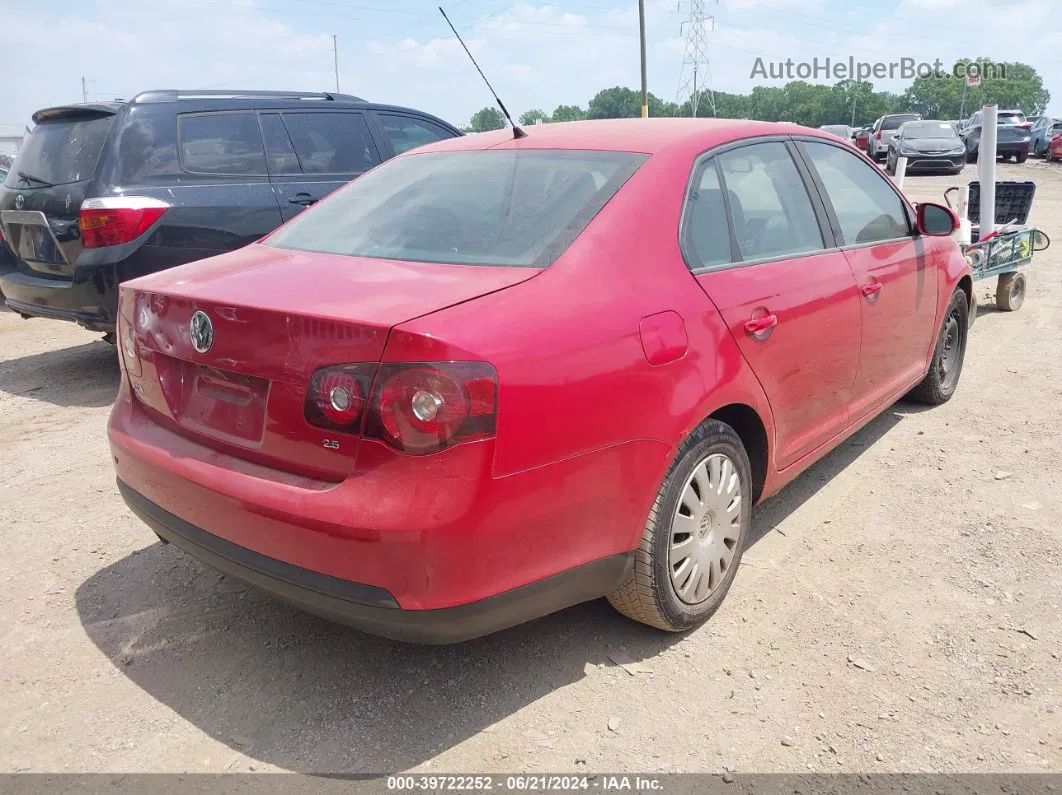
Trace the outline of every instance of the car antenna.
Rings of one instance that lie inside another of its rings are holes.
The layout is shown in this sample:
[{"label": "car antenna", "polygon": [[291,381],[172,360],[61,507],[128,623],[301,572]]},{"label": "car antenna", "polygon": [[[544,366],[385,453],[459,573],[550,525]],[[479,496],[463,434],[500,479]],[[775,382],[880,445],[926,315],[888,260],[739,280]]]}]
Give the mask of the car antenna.
[{"label": "car antenna", "polygon": [[514,139],[519,139],[527,136],[527,133],[519,126],[514,121],[503,103],[487,79],[442,7],[440,5],[439,10],[442,15],[475,67],[489,89],[505,117],[509,122],[512,127]]}]

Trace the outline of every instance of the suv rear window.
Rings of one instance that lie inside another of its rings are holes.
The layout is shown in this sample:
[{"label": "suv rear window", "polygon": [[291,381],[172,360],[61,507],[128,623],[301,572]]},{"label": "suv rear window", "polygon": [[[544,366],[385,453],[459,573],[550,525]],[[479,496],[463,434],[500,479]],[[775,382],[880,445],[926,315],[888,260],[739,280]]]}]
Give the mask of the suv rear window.
[{"label": "suv rear window", "polygon": [[1023,113],[1019,112],[999,112],[997,115],[997,124],[1013,125],[1026,123],[1026,119]]},{"label": "suv rear window", "polygon": [[267,239],[267,245],[288,249],[399,260],[474,265],[546,267],[562,254],[607,202],[646,159],[647,155],[623,152],[537,150],[488,150],[469,152],[431,152],[392,159],[347,186],[319,206],[301,214]]},{"label": "suv rear window", "polygon": [[[25,185],[40,187],[73,183],[92,178],[114,118],[112,113],[87,115],[81,114],[70,117],[60,117],[39,123],[27,136],[5,183],[10,187]],[[26,176],[20,178],[18,171]]]},{"label": "suv rear window", "polygon": [[916,120],[920,120],[920,116],[916,114],[899,114],[886,117],[883,122],[882,129],[887,130],[894,130],[899,128],[905,122]]}]

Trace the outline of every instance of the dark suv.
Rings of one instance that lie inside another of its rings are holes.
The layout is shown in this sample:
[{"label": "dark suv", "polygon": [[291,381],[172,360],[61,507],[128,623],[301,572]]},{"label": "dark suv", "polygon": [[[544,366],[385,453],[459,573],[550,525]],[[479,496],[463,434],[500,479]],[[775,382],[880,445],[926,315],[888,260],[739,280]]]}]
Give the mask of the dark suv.
[{"label": "dark suv", "polygon": [[14,257],[0,257],[0,288],[10,308],[21,315],[69,320],[113,338],[118,284],[128,279],[241,247],[266,235],[278,225],[378,163],[415,146],[462,134],[455,127],[433,116],[405,108],[369,103],[354,96],[326,93],[165,91],[142,92],[130,101],[49,108],[33,114],[34,125],[0,190],[2,237]]}]

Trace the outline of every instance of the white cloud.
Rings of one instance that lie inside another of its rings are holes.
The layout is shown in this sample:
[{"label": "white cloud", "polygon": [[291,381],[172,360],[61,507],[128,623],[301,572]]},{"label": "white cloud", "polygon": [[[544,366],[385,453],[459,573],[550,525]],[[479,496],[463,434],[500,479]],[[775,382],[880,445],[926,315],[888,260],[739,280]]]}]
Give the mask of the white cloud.
[{"label": "white cloud", "polygon": [[[33,67],[0,83],[0,122],[23,123],[36,108],[81,100],[80,76],[85,75],[94,99],[130,95],[147,88],[273,88],[326,91],[334,86],[331,34],[338,34],[342,89],[375,100],[418,107],[460,124],[492,100],[466,56],[437,14],[434,0],[364,3],[387,12],[351,6],[256,0],[100,0],[73,5],[61,14],[26,2],[5,5],[5,36],[9,42],[48,42],[46,53],[33,59]],[[949,63],[959,57],[984,55],[1001,60],[1021,59],[1035,66],[1055,94],[1054,109],[1062,113],[1062,75],[1055,64],[1062,47],[1062,25],[1053,9],[1058,0],[962,0],[961,12],[950,6],[958,0],[902,0],[896,8],[842,4],[837,0],[727,0],[706,6],[718,19],[717,30],[708,33],[712,85],[716,90],[747,91],[757,82],[748,77],[757,56],[772,60],[855,57],[860,60],[887,61],[905,57]],[[553,0],[547,3],[464,0],[450,16],[503,99],[513,112],[566,104],[584,105],[596,91],[614,85],[639,85],[637,0]],[[678,33],[689,4],[676,11],[675,0],[646,0],[650,91],[664,99],[675,99],[684,45]],[[979,23],[986,12],[1036,32],[1017,41]],[[902,89],[900,80],[883,87]]]}]

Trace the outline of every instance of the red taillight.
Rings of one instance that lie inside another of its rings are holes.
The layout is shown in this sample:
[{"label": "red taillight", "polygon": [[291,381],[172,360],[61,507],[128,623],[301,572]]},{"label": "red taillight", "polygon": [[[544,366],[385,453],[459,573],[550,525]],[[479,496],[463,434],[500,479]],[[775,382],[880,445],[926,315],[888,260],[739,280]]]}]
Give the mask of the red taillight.
[{"label": "red taillight", "polygon": [[874,137],[878,140],[880,140],[882,136],[882,132],[880,130],[874,133]]},{"label": "red taillight", "polygon": [[387,363],[380,365],[365,431],[367,437],[377,438],[406,453],[420,454],[434,452],[461,442],[493,436],[495,432],[497,384],[497,373],[491,365],[480,362],[444,362],[440,363]]},{"label": "red taillight", "polygon": [[1014,125],[1016,128],[1025,129],[1031,129],[1033,125],[1030,123],[1027,122],[1023,123],[1018,123]]},{"label": "red taillight", "polygon": [[171,206],[166,202],[148,197],[133,196],[86,199],[81,206],[79,224],[83,246],[87,248],[105,247],[131,242],[148,230]]},{"label": "red taillight", "polygon": [[313,373],[306,402],[305,410],[308,421],[317,426],[349,433],[359,433],[367,395],[376,369],[375,364],[355,364],[323,368]]},{"label": "red taillight", "polygon": [[351,364],[323,368],[313,373],[306,402],[306,419],[315,426],[380,440],[405,453],[424,454],[438,451],[461,442],[492,437],[495,432],[496,419],[497,373],[491,365],[481,362]]}]

